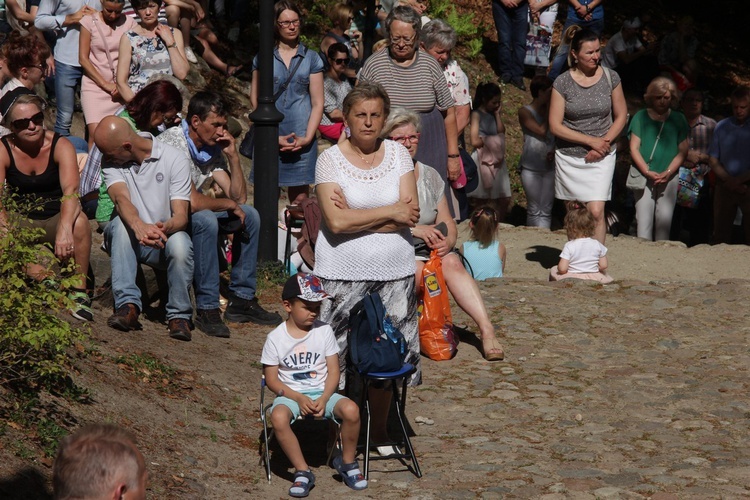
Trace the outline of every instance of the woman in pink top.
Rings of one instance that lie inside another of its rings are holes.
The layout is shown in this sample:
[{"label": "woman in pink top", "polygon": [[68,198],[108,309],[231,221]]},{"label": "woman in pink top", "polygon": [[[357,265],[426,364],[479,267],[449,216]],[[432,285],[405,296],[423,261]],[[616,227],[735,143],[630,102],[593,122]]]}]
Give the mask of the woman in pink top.
[{"label": "woman in pink top", "polygon": [[92,145],[94,132],[99,122],[106,116],[113,115],[124,103],[118,91],[115,78],[119,51],[120,37],[135,26],[135,20],[123,14],[124,0],[101,0],[102,10],[92,15],[83,17],[80,22],[79,61],[84,74],[82,81],[81,96],[82,105],[89,136],[89,146]]}]

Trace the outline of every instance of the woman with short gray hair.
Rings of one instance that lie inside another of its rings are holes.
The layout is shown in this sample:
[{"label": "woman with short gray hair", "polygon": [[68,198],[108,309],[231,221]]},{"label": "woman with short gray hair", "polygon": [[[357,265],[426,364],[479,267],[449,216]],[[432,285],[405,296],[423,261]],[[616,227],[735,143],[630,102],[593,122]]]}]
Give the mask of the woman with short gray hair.
[{"label": "woman with short gray hair", "polygon": [[388,42],[388,49],[374,54],[367,60],[359,75],[359,80],[371,83],[380,83],[386,90],[393,106],[402,106],[420,114],[423,125],[422,146],[419,151],[419,160],[434,167],[446,183],[446,196],[450,198],[449,181],[457,179],[460,173],[458,136],[454,101],[440,66],[433,58],[418,50],[420,38],[419,30],[421,21],[416,11],[408,6],[397,6],[390,13],[385,24]]},{"label": "woman with short gray hair", "polygon": [[[471,102],[468,78],[455,59],[451,58],[451,52],[457,42],[457,35],[455,31],[448,23],[441,19],[435,19],[424,25],[420,33],[421,48],[438,62],[442,68],[447,83],[453,98],[457,125],[458,144],[464,148],[464,131],[470,122]],[[458,205],[457,220],[463,220],[469,217],[470,210],[465,186],[457,187],[453,186],[453,198]],[[469,159],[467,154],[463,156],[464,166]]]}]

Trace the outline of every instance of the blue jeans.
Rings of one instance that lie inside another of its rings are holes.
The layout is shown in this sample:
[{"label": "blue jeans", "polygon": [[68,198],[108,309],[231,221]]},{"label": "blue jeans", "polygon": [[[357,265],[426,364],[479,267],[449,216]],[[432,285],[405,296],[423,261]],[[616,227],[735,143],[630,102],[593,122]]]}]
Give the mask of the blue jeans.
[{"label": "blue jeans", "polygon": [[493,18],[498,36],[498,65],[501,77],[508,81],[522,78],[523,74],[526,49],[526,38],[528,31],[528,3],[524,3],[514,8],[508,8],[504,6],[497,0],[493,0],[492,5]]},{"label": "blue jeans", "polygon": [[[562,73],[567,63],[567,58],[570,51],[570,46],[561,41],[561,45],[557,49],[556,54],[551,66],[548,76],[553,80]],[[584,28],[590,29],[600,36],[604,29],[604,23],[603,19],[589,21],[585,21],[575,18],[568,18],[566,21],[561,35],[564,40],[564,35],[568,28],[574,25],[578,25]]]},{"label": "blue jeans", "polygon": [[192,281],[194,267],[192,242],[186,231],[179,231],[169,236],[164,249],[157,249],[141,245],[136,239],[134,234],[122,221],[120,217],[116,217],[108,225],[105,231],[105,236],[111,257],[112,275],[112,287],[116,309],[127,303],[134,304],[143,310],[140,290],[136,283],[137,263],[143,263],[158,269],[166,269],[169,291],[166,313],[168,320],[179,318],[192,319],[192,306],[189,294],[189,288]]},{"label": "blue jeans", "polygon": [[54,128],[54,131],[63,136],[69,136],[71,127],[75,101],[75,92],[76,86],[80,83],[82,76],[82,68],[55,61],[55,89],[57,108],[56,120]]},{"label": "blue jeans", "polygon": [[[196,301],[196,308],[202,310],[219,308],[219,221],[229,217],[227,212],[215,212],[204,210],[191,214],[190,227],[195,255],[194,289]],[[235,296],[251,301],[255,296],[257,283],[256,272],[260,223],[260,216],[254,208],[248,205],[240,205],[245,215],[245,234],[235,233],[232,248],[232,265],[229,289]]]}]

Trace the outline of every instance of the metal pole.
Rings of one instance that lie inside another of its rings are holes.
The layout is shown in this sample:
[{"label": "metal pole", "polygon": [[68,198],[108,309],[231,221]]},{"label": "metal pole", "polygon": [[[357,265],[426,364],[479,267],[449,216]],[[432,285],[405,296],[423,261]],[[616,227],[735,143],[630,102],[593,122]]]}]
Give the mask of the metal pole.
[{"label": "metal pole", "polygon": [[258,107],[248,116],[255,125],[255,148],[253,161],[254,177],[254,206],[259,213],[261,222],[258,255],[259,260],[273,262],[278,260],[278,164],[279,158],[278,135],[278,126],[284,115],[278,111],[273,101],[273,52],[275,44],[274,37],[274,0],[259,0],[260,35],[258,58],[258,81],[253,81],[251,85],[258,85]]},{"label": "metal pole", "polygon": [[375,37],[375,28],[377,21],[375,9],[375,0],[367,0],[365,10],[365,24],[363,38],[363,43],[364,53],[362,59],[362,64],[371,55]]}]

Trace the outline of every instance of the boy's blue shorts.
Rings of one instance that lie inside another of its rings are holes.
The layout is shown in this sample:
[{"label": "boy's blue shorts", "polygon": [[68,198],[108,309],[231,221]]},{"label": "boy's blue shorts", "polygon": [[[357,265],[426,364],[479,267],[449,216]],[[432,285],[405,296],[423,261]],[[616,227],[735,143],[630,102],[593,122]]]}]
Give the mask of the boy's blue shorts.
[{"label": "boy's blue shorts", "polygon": [[[300,408],[296,401],[283,396],[276,396],[272,405],[271,412],[275,409],[277,405],[282,405],[288,407],[292,414],[292,418],[290,422],[292,422],[300,416]],[[337,393],[332,394],[327,403],[325,410],[325,418],[332,420],[338,424],[341,424],[336,418],[334,414],[335,405],[340,401],[349,398]],[[315,400],[316,400],[322,396],[324,392],[301,393]]]}]

